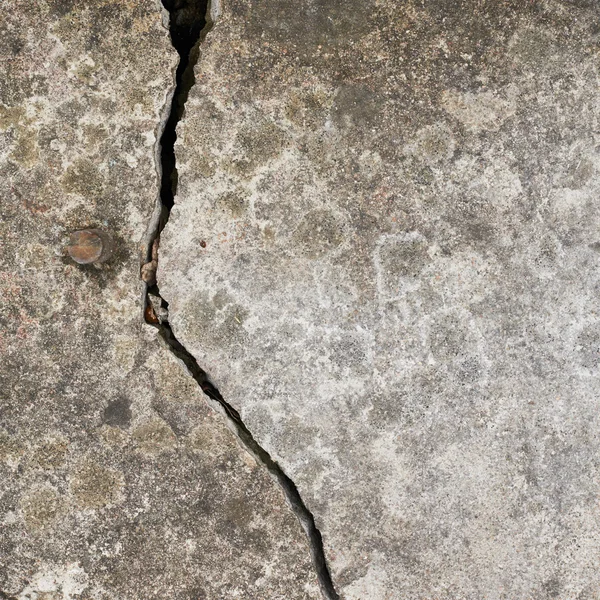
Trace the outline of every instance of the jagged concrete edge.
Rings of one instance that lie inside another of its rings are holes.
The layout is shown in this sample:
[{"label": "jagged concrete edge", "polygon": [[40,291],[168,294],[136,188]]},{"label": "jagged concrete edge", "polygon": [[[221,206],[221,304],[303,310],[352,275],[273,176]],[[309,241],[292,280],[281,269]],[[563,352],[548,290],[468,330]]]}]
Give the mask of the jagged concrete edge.
[{"label": "jagged concrete edge", "polygon": [[[153,243],[157,236],[163,209],[160,192],[160,186],[163,174],[163,169],[161,159],[161,141],[171,110],[172,102],[176,89],[176,71],[180,60],[176,60],[171,70],[172,86],[165,91],[165,98],[160,113],[159,121],[155,129],[154,160],[157,190],[154,209],[140,243],[140,266],[150,260]],[[169,26],[169,14],[162,4],[161,0],[154,0],[160,13],[162,25],[165,30],[171,49]],[[148,284],[140,278],[141,323],[144,323],[144,313],[146,306],[148,290]],[[177,53],[173,47],[173,52]]]}]

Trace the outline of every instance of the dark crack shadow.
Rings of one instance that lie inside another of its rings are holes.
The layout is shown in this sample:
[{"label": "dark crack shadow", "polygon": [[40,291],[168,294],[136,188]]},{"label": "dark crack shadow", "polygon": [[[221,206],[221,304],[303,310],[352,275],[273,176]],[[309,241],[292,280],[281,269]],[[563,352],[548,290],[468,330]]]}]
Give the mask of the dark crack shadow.
[{"label": "dark crack shadow", "polygon": [[247,450],[259,464],[263,465],[279,485],[289,505],[307,535],[313,563],[323,596],[328,600],[339,600],[327,565],[321,534],[315,523],[314,517],[305,505],[296,486],[279,465],[255,439],[235,409],[227,403],[194,357],[177,339],[168,320],[168,303],[161,297],[155,276],[158,260],[158,247],[161,234],[168,220],[175,201],[178,181],[175,148],[177,126],[183,115],[189,93],[195,82],[194,69],[198,59],[200,45],[212,26],[209,16],[209,0],[162,0],[163,5],[170,15],[169,24],[171,40],[180,57],[175,80],[176,85],[167,119],[159,139],[161,180],[160,185],[160,216],[151,235],[146,253],[146,264],[142,270],[142,277],[145,283],[144,306],[144,318],[147,323],[157,328],[161,339],[176,358],[180,360],[208,398],[208,403],[225,418],[228,426]]}]

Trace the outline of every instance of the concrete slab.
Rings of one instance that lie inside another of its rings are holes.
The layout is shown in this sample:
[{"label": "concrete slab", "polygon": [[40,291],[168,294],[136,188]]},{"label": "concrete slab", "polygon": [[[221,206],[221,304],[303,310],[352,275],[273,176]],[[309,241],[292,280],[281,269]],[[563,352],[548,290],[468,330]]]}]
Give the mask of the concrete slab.
[{"label": "concrete slab", "polygon": [[598,22],[596,2],[548,0],[529,2],[463,0],[310,2],[232,0],[221,4],[221,16],[205,41],[178,141],[179,186],[175,206],[161,241],[158,280],[173,329],[260,442],[293,479],[321,529],[334,580],[343,598],[355,600],[457,598],[463,599],[600,598],[598,355],[599,147]]}]

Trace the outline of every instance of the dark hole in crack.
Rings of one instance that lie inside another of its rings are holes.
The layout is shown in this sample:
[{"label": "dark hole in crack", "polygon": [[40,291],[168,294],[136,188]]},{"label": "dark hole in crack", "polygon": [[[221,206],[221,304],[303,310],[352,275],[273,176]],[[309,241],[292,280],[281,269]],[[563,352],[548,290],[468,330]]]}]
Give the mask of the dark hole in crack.
[{"label": "dark hole in crack", "polygon": [[176,127],[182,116],[189,93],[195,82],[193,70],[198,58],[198,45],[201,35],[207,24],[207,18],[208,0],[162,0],[162,4],[170,14],[169,28],[172,43],[181,58],[176,71],[176,86],[172,101],[170,113],[160,140],[161,148],[162,179],[161,184],[161,203],[168,213],[173,206],[177,185],[177,172],[174,146],[177,138]]}]

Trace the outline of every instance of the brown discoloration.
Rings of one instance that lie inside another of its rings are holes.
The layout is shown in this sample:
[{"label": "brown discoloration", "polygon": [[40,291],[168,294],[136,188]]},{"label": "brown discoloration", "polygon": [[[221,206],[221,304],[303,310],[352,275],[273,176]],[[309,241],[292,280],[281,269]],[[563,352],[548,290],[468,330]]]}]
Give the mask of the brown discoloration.
[{"label": "brown discoloration", "polygon": [[141,453],[151,456],[157,455],[163,452],[174,449],[177,443],[177,440],[172,430],[167,423],[160,419],[156,418],[137,426],[132,433],[132,437],[137,448]]},{"label": "brown discoloration", "polygon": [[65,464],[68,452],[68,442],[64,439],[59,437],[57,438],[48,438],[35,448],[31,456],[30,465],[35,468],[40,468],[46,470],[54,470],[60,468]]},{"label": "brown discoloration", "polygon": [[142,264],[141,271],[141,278],[144,282],[150,286],[156,284],[156,273],[158,265],[158,255],[160,240],[158,236],[153,242],[151,250],[151,260],[143,265]]},{"label": "brown discoloration", "polygon": [[123,474],[114,469],[107,468],[92,460],[86,460],[77,466],[70,478],[70,490],[74,497],[76,504],[81,508],[98,509],[117,502],[120,498],[124,483]]},{"label": "brown discoloration", "polygon": [[146,322],[151,325],[156,325],[160,322],[157,316],[152,305],[149,302],[144,309],[144,318]]},{"label": "brown discoloration", "polygon": [[27,528],[32,531],[42,530],[47,528],[55,522],[59,515],[61,508],[57,491],[49,487],[42,487],[33,490],[24,496],[21,500],[20,505]]},{"label": "brown discoloration", "polygon": [[24,454],[26,449],[22,441],[15,436],[10,435],[6,432],[0,430],[0,460],[8,464],[17,464],[20,459]]}]

